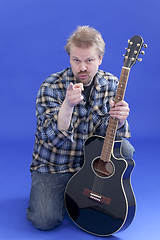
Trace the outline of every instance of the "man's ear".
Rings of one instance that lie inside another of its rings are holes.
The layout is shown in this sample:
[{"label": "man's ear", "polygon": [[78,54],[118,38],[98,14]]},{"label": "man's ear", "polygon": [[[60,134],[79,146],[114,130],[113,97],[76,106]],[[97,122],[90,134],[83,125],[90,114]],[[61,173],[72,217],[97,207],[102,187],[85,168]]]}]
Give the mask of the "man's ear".
[{"label": "man's ear", "polygon": [[99,61],[99,65],[101,65],[103,57],[104,56],[100,56]]}]

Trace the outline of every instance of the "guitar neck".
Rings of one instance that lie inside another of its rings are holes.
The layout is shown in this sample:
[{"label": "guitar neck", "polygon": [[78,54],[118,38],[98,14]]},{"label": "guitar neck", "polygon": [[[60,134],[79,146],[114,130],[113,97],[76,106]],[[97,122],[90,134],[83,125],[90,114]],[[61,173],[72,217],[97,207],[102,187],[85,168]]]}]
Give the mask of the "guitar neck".
[{"label": "guitar neck", "polygon": [[[109,121],[105,138],[104,137],[104,142],[102,150],[101,157],[100,158],[105,162],[109,162],[111,157],[112,150],[114,143],[116,133],[118,125],[118,119],[110,117]],[[123,66],[122,69],[121,73],[117,90],[114,102],[115,104],[124,99],[125,92],[129,75],[130,70],[131,69]]]}]

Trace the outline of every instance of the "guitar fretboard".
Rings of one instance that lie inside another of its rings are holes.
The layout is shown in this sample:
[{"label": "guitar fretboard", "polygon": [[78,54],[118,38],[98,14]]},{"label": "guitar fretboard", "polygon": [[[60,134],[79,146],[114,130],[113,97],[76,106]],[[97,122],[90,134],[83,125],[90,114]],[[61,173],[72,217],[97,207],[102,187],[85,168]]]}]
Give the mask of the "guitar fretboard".
[{"label": "guitar fretboard", "polygon": [[[105,162],[109,162],[110,160],[113,147],[116,133],[118,125],[118,119],[110,117],[107,129],[106,135],[105,137],[103,146],[101,156],[100,158]],[[124,96],[126,88],[129,75],[130,69],[131,68],[122,67],[122,69],[118,86],[114,102],[115,104],[120,101],[124,99]]]}]

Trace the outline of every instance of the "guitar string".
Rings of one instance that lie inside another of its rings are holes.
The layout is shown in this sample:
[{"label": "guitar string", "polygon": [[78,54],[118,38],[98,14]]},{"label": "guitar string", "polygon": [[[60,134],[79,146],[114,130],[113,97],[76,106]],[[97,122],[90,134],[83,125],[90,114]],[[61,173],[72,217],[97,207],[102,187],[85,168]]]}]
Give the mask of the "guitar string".
[{"label": "guitar string", "polygon": [[[126,72],[126,69],[122,68],[121,76],[120,78],[118,87],[117,92],[115,97],[115,101],[119,101],[123,99],[124,95],[124,93],[128,77],[129,73],[129,72],[128,68]],[[92,191],[100,194],[102,193],[103,186],[104,180],[102,177],[95,176],[92,188]],[[109,119],[111,120],[110,123],[110,127],[113,128],[113,127],[115,128],[117,127],[117,123],[115,119]],[[113,140],[115,137],[115,131],[111,131],[111,133],[109,130],[110,140]],[[105,150],[104,153],[106,154]],[[111,144],[112,146],[114,145],[112,144]],[[126,73],[127,71],[127,75]],[[109,148],[110,150],[110,147]]]},{"label": "guitar string", "polygon": [[101,194],[103,189],[103,183],[104,183],[103,179],[98,177],[99,176],[95,176],[93,185],[92,190],[94,192],[98,194]]}]

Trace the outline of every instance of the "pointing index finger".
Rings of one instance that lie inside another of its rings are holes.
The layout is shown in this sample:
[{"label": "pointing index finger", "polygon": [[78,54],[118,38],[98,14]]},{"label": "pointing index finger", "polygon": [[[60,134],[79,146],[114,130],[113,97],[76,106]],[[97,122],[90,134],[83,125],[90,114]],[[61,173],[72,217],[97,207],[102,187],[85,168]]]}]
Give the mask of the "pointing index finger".
[{"label": "pointing index finger", "polygon": [[73,90],[74,88],[74,86],[72,82],[71,81],[67,89],[69,90]]}]

